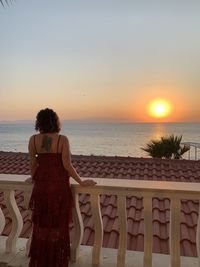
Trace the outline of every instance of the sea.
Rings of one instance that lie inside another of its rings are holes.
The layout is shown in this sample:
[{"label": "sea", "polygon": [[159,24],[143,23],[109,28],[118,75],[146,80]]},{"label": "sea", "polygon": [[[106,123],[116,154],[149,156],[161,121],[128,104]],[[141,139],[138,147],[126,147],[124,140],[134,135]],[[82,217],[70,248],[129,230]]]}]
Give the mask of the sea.
[{"label": "sea", "polygon": [[[141,148],[146,146],[149,141],[153,139],[156,140],[163,136],[167,136],[172,134],[182,136],[182,142],[195,142],[200,143],[200,123],[142,123],[108,122],[74,121],[63,121],[61,125],[62,127],[61,133],[69,137],[71,153],[77,155],[123,156],[140,157],[149,157]],[[19,121],[17,122],[0,122],[0,151],[24,152],[28,152],[28,141],[30,136],[36,133],[34,129],[34,122],[29,122]],[[187,158],[187,155],[183,156]]]}]

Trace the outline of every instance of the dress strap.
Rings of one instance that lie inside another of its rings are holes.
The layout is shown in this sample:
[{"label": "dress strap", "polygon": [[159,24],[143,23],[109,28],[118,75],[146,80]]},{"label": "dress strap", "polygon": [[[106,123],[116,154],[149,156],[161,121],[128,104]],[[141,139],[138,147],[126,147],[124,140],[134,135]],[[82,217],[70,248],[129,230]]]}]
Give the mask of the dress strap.
[{"label": "dress strap", "polygon": [[59,145],[60,139],[60,135],[59,135],[57,143],[57,154],[59,151]]},{"label": "dress strap", "polygon": [[34,146],[36,154],[37,154],[36,144],[35,139],[36,135],[34,135]]}]

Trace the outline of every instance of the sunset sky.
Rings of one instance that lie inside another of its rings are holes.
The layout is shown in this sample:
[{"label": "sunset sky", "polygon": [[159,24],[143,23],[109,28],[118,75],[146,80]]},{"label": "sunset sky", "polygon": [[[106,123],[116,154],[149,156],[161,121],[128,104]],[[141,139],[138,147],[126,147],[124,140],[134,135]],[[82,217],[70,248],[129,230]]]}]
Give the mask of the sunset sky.
[{"label": "sunset sky", "polygon": [[[17,0],[9,7],[4,8],[0,6],[0,120],[33,120],[39,108],[52,107],[62,119],[98,119],[140,122],[169,121],[200,121],[200,1],[194,0],[185,1],[173,0],[163,1],[111,0],[78,0],[41,0]],[[152,117],[149,112],[149,107],[152,101],[162,99],[170,103],[170,112],[165,118]]]}]

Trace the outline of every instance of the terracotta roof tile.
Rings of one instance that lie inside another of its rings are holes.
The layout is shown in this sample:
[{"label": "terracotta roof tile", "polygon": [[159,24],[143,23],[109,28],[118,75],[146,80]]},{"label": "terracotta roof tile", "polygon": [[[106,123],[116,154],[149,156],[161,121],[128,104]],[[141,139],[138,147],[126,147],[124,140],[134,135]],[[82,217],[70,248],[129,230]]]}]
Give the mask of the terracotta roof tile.
[{"label": "terracotta roof tile", "polygon": [[161,253],[161,247],[160,243],[161,241],[158,236],[154,236],[153,241],[153,251],[156,253]]},{"label": "terracotta roof tile", "polygon": [[127,218],[130,219],[131,219],[135,218],[136,212],[136,207],[135,206],[131,206],[128,210],[127,214]]},{"label": "terracotta roof tile", "polygon": [[119,239],[119,235],[117,231],[113,231],[113,229],[109,234],[108,243],[103,245],[109,248],[118,248]]},{"label": "terracotta roof tile", "polygon": [[81,207],[81,212],[88,216],[91,216],[91,208],[89,203],[85,204],[87,205],[83,205],[82,209]]},{"label": "terracotta roof tile", "polygon": [[[123,157],[85,156],[72,155],[72,160],[79,174],[84,177],[103,177],[117,179],[135,179],[161,181],[200,182],[200,161],[174,160],[165,160],[141,158]],[[153,198],[152,207],[153,205],[153,251],[159,253],[169,253],[169,232],[170,210],[170,199]],[[181,255],[190,256],[196,256],[196,232],[199,207],[198,201],[190,200],[181,200]],[[143,208],[143,198],[134,197],[127,197],[127,246],[128,250],[144,251],[144,231]],[[101,195],[100,199],[104,231],[103,244],[104,247],[117,248],[119,239],[117,208],[117,197],[113,196]],[[29,164],[28,153],[0,152],[0,173],[29,174]],[[91,212],[90,199],[90,195],[80,195],[79,198],[80,207],[85,229],[82,244],[92,246],[94,241],[94,225]],[[31,227],[30,212],[26,210],[24,203],[24,197],[22,192],[16,190],[15,197],[24,221],[24,226],[21,235],[23,237],[29,237],[31,233]],[[10,216],[3,199],[3,195],[0,191],[0,204],[6,219],[6,225],[3,234],[8,235],[11,229],[11,221]],[[73,225],[70,225],[71,235],[73,235]]]},{"label": "terracotta roof tile", "polygon": [[135,250],[138,251],[144,251],[144,235],[141,234],[137,236],[136,241],[136,246]]},{"label": "terracotta roof tile", "polygon": [[81,195],[79,196],[79,200],[80,204],[83,204],[90,203],[90,197],[87,193],[87,195]]},{"label": "terracotta roof tile", "polygon": [[181,244],[181,255],[186,255],[190,257],[193,257],[194,256],[194,252],[196,249],[196,248],[195,244],[192,243],[188,240],[183,240]]},{"label": "terracotta roof tile", "polygon": [[[183,212],[181,212],[181,222],[185,224],[187,224],[188,227],[194,227],[195,226],[197,221],[195,219],[195,223],[193,220],[193,216],[192,218],[191,214],[186,214]],[[196,218],[197,220],[197,217]]]},{"label": "terracotta roof tile", "polygon": [[110,218],[111,219],[113,219],[117,217],[117,210],[115,207],[114,209],[112,205],[107,205],[109,206],[104,207],[101,209],[103,216],[106,216]]},{"label": "terracotta roof tile", "polygon": [[185,223],[181,223],[181,230],[182,240],[190,240],[190,236],[192,235],[192,231],[190,230],[189,232],[187,229],[187,225]]},{"label": "terracotta roof tile", "polygon": [[158,209],[153,209],[153,220],[164,224],[168,222],[168,220],[166,218],[166,211],[161,211]]},{"label": "terracotta roof tile", "polygon": [[168,240],[162,239],[160,241],[160,247],[161,253],[166,254],[167,253],[168,255],[169,251],[169,238]]},{"label": "terracotta roof tile", "polygon": [[[114,230],[115,230],[114,225],[116,225],[116,218],[114,219],[109,218],[111,217],[105,216],[103,217],[103,227],[105,232],[109,233]],[[104,219],[105,217],[106,219],[105,221]]]},{"label": "terracotta roof tile", "polygon": [[84,234],[83,238],[82,243],[83,244],[91,245],[89,242],[90,237],[92,233],[92,230],[89,228],[85,228],[84,230]]}]

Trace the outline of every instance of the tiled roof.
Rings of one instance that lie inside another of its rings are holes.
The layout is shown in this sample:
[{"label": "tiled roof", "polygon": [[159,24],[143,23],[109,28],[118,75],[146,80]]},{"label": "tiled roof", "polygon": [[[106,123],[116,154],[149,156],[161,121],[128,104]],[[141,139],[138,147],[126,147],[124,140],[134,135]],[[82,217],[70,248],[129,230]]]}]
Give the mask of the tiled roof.
[{"label": "tiled roof", "polygon": [[[72,159],[78,173],[83,177],[103,177],[117,179],[153,180],[189,182],[200,182],[200,161],[176,160],[164,160],[145,158],[121,157],[89,156],[77,156],[73,155]],[[162,253],[169,253],[169,227],[170,205],[170,199],[153,198],[153,232],[154,236],[153,243],[153,252]],[[182,200],[181,207],[181,255],[188,256],[196,256],[196,233],[198,213],[198,201],[190,200]],[[144,235],[143,204],[142,198],[131,197],[127,199],[128,240],[127,245],[127,250],[143,251],[144,241]],[[116,203],[116,196],[111,196],[103,195],[100,197],[104,231],[103,247],[117,248],[119,236],[118,229],[118,221]],[[27,153],[0,152],[0,173],[29,174],[29,161]],[[90,200],[88,195],[81,195],[79,201],[85,229],[82,244],[87,245],[93,245],[94,235],[93,224],[90,206]],[[16,199],[24,220],[24,226],[20,237],[29,237],[31,229],[30,219],[30,215],[23,205],[23,192],[16,191]],[[11,220],[3,200],[3,195],[1,192],[0,197],[0,203],[6,218],[6,225],[3,234],[8,235],[11,228]],[[72,225],[70,230],[74,231]]]}]

